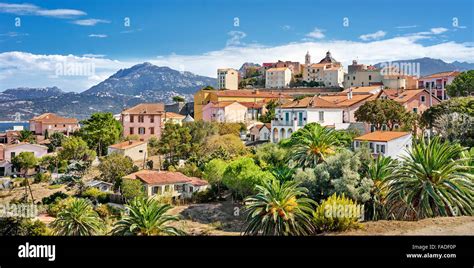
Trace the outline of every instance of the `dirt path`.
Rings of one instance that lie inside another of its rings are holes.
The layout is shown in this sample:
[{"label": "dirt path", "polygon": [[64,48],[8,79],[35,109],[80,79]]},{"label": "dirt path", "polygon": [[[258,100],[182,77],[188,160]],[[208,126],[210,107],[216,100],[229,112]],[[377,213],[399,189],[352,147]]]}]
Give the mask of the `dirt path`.
[{"label": "dirt path", "polygon": [[461,217],[445,217],[425,219],[418,221],[380,221],[363,223],[361,229],[353,230],[336,234],[337,235],[474,235],[474,217],[465,216]]}]

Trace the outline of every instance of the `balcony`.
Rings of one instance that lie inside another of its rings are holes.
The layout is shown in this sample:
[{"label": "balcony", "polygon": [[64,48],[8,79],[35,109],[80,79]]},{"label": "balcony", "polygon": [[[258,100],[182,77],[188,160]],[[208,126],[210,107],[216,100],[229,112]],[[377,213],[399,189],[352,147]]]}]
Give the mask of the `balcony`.
[{"label": "balcony", "polygon": [[272,120],[272,126],[294,126],[295,123],[296,125],[301,127],[305,125],[306,123],[306,119],[302,120],[296,120],[298,119],[291,120],[287,120],[280,118],[274,118],[276,119]]}]

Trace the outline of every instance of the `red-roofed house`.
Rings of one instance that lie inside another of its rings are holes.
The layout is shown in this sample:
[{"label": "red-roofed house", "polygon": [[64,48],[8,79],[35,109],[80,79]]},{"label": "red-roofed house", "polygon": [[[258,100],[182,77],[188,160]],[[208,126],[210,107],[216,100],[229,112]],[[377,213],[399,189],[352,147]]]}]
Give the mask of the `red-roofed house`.
[{"label": "red-roofed house", "polygon": [[121,116],[121,121],[123,128],[123,136],[125,137],[129,135],[138,135],[140,139],[145,141],[152,137],[160,138],[161,134],[162,126],[162,119],[165,113],[164,104],[160,103],[143,103],[122,111]]},{"label": "red-roofed house", "polygon": [[57,132],[61,132],[67,135],[79,129],[80,128],[78,120],[74,118],[68,118],[59,116],[53,113],[45,113],[35,117],[29,120],[29,127],[30,131],[34,132],[35,135],[45,135],[46,130],[50,134]]},{"label": "red-roofed house", "polygon": [[264,124],[256,124],[252,127],[250,129],[250,137],[251,141],[266,141],[270,140],[271,127],[271,123],[268,123]]},{"label": "red-roofed house", "polygon": [[174,198],[177,199],[191,198],[194,193],[206,190],[209,185],[207,181],[193,177],[189,177],[179,172],[178,172],[147,170],[142,170],[123,177],[126,179],[137,179],[141,181],[145,187],[145,191],[149,197],[164,195],[169,195]]},{"label": "red-roofed house", "polygon": [[115,153],[130,157],[133,161],[142,161],[146,158],[147,148],[147,143],[143,141],[137,141],[129,140],[131,141],[126,141],[119,143],[111,145],[108,148],[108,155]]}]

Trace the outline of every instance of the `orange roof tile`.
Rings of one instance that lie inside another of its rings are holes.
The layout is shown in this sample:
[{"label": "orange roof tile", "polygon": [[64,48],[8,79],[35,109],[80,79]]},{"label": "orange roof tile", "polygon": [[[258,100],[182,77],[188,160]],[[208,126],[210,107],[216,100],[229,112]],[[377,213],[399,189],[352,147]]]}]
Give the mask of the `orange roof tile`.
[{"label": "orange roof tile", "polygon": [[[386,96],[390,99],[400,103],[403,104],[422,93],[425,92],[428,94],[430,93],[424,89],[410,89],[406,90],[388,89],[383,89],[382,94]],[[440,101],[436,96],[432,96],[435,100]]]},{"label": "orange roof tile", "polygon": [[184,183],[189,183],[196,186],[206,185],[207,182],[195,177],[188,177],[183,174],[179,172],[162,171],[146,170],[142,170],[131,174],[124,177],[126,179],[138,179],[147,184],[154,185],[162,185]]},{"label": "orange roof tile", "polygon": [[449,71],[447,72],[442,72],[429,75],[419,78],[422,79],[426,79],[437,78],[441,78],[451,76],[456,76],[460,74],[460,72],[458,71]]},{"label": "orange roof tile", "polygon": [[78,120],[74,118],[68,118],[59,116],[53,113],[45,113],[38,116],[32,118],[30,121],[40,122],[42,123],[46,123],[67,124],[77,124],[78,122]]},{"label": "orange roof tile", "polygon": [[350,100],[345,94],[343,95],[335,95],[319,96],[307,97],[300,100],[296,100],[282,105],[281,108],[306,108],[310,107],[317,108],[338,108],[349,107],[364,100],[368,100],[373,96],[369,94],[359,95],[353,95]]},{"label": "orange roof tile", "polygon": [[254,97],[263,98],[272,98],[276,99],[281,97],[282,98],[290,98],[290,96],[286,94],[282,93],[270,92],[263,92],[252,90],[223,90],[219,91],[213,92],[210,94],[215,94],[219,97],[241,97],[256,98]]},{"label": "orange roof tile", "polygon": [[120,143],[114,144],[109,146],[109,148],[118,149],[126,149],[135,147],[147,143],[143,141],[132,140],[134,141],[125,141]]},{"label": "orange roof tile", "polygon": [[122,114],[161,114],[165,111],[163,103],[142,103],[130,108],[123,111],[122,110]]},{"label": "orange roof tile", "polygon": [[186,117],[183,115],[172,112],[166,112],[165,114],[165,118],[172,118],[179,119],[183,119]]},{"label": "orange roof tile", "polygon": [[354,140],[371,141],[380,141],[385,142],[393,140],[407,135],[411,135],[411,133],[409,132],[386,131],[385,131],[375,131],[370,133],[354,138]]}]

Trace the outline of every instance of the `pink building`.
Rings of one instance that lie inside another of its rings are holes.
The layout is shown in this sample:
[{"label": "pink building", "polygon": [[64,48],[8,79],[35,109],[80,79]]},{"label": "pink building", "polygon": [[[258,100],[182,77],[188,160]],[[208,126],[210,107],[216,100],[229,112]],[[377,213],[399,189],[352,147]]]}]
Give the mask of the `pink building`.
[{"label": "pink building", "polygon": [[45,113],[35,117],[29,120],[29,127],[30,131],[34,132],[35,135],[45,135],[46,131],[50,134],[56,132],[60,132],[68,135],[73,132],[80,129],[78,120],[74,118],[68,118],[59,116],[53,113]]},{"label": "pink building", "polygon": [[0,176],[10,176],[13,172],[13,168],[11,162],[13,158],[23,152],[32,152],[35,157],[39,158],[47,154],[48,147],[36,144],[22,143],[17,144],[10,144],[6,145],[0,144]]},{"label": "pink building", "polygon": [[426,76],[419,78],[418,83],[418,88],[423,89],[428,89],[426,90],[432,89],[432,94],[441,100],[446,100],[448,97],[446,91],[446,86],[450,84],[461,72],[455,71],[445,72],[437,73]]},{"label": "pink building", "polygon": [[440,103],[440,99],[434,96],[430,99],[430,95],[428,91],[424,89],[403,90],[391,89],[383,89],[379,97],[379,98],[384,99],[391,99],[399,103],[407,109],[407,111],[413,112],[421,115],[423,112],[431,107]]},{"label": "pink building", "polygon": [[152,137],[156,137],[159,139],[161,135],[162,123],[162,118],[165,112],[164,108],[164,104],[160,103],[143,103],[135,106],[126,110],[122,111],[121,116],[121,121],[123,128],[123,136],[125,137],[129,135],[138,135],[142,141],[145,141]]}]

